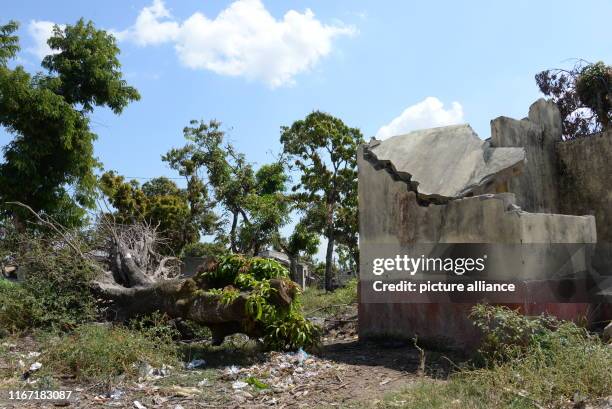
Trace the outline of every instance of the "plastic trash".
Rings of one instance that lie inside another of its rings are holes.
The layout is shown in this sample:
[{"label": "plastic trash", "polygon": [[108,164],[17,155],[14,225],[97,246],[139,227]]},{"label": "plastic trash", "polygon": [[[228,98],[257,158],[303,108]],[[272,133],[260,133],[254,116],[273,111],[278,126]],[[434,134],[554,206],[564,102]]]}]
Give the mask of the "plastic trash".
[{"label": "plastic trash", "polygon": [[248,386],[248,383],[247,383],[243,381],[236,381],[232,383],[232,388],[235,389],[242,389]]},{"label": "plastic trash", "polygon": [[301,347],[296,353],[296,355],[298,362],[300,365],[308,358],[309,354],[305,352]]},{"label": "plastic trash", "polygon": [[200,368],[205,366],[206,365],[206,361],[201,359],[197,359],[193,360],[187,364],[187,369],[190,370]]},{"label": "plastic trash", "polygon": [[32,372],[38,371],[42,366],[42,363],[38,362],[34,362],[36,363],[31,364],[29,368],[29,371]]}]

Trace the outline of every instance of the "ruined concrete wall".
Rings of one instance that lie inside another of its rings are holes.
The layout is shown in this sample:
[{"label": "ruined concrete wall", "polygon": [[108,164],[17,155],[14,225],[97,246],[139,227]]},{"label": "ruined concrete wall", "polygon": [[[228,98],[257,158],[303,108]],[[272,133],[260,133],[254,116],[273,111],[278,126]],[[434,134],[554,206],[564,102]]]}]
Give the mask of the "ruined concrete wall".
[{"label": "ruined concrete wall", "polygon": [[518,120],[506,117],[500,117],[491,121],[491,144],[496,147],[524,147],[526,154],[526,162],[523,168],[523,173],[509,181],[509,191],[515,193],[518,205],[525,211],[540,213],[559,213],[559,207],[556,146],[562,134],[560,113],[555,104],[544,99],[540,99],[530,106],[528,118]]},{"label": "ruined concrete wall", "polygon": [[[365,158],[363,146],[358,153],[359,184],[360,270],[362,277],[372,271],[373,259],[380,256],[377,252],[381,245],[400,250],[417,243],[593,243],[596,238],[594,218],[546,214],[531,214],[516,209],[514,195],[509,193],[477,196],[454,200],[444,205],[421,205],[409,184],[402,180],[382,163]],[[380,303],[366,303],[361,301],[359,307],[359,332],[362,337],[393,335],[403,337],[412,337],[416,334],[423,338],[436,339],[454,339],[455,344],[468,344],[479,336],[467,316],[472,304]],[[542,263],[546,258],[531,255],[531,259],[525,261],[523,270],[510,269],[506,271],[499,270],[499,279],[522,276],[526,278],[545,277],[551,269],[550,264]],[[576,304],[566,312],[563,306],[556,313],[559,317],[567,312],[569,318],[578,310],[585,312],[589,305]]]},{"label": "ruined concrete wall", "polygon": [[595,215],[598,241],[597,256],[595,268],[602,274],[612,275],[612,149],[612,130],[605,133],[590,137],[571,141],[559,142],[556,147],[560,177],[559,182],[560,212],[566,214],[586,215],[587,214]]}]

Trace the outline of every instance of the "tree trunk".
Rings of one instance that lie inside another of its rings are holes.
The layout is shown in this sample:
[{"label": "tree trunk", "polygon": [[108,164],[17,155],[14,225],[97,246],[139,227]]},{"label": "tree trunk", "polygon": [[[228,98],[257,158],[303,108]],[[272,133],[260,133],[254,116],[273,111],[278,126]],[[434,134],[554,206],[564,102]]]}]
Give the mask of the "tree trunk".
[{"label": "tree trunk", "polygon": [[238,212],[233,212],[233,218],[231,227],[230,232],[230,247],[232,252],[237,253],[238,251],[236,243],[236,231],[238,220]]},{"label": "tree trunk", "polygon": [[[109,303],[107,310],[109,316],[114,320],[123,321],[158,311],[172,318],[186,319],[210,328],[213,336],[213,343],[220,344],[225,336],[235,333],[243,333],[253,338],[259,338],[263,335],[265,328],[247,314],[246,305],[249,293],[242,293],[229,303],[223,302],[221,295],[207,292],[197,283],[192,279],[178,279],[159,282],[147,286],[125,287],[118,285],[111,276],[109,273],[94,283],[93,290],[101,298]],[[271,279],[270,286],[277,291],[272,301],[273,305],[282,308],[288,308],[296,294],[296,289],[285,281],[278,279]]]},{"label": "tree trunk", "polygon": [[326,260],[324,280],[325,282],[325,291],[333,291],[333,260],[334,240],[333,229],[329,229],[327,238],[328,238],[327,248],[326,253]]}]

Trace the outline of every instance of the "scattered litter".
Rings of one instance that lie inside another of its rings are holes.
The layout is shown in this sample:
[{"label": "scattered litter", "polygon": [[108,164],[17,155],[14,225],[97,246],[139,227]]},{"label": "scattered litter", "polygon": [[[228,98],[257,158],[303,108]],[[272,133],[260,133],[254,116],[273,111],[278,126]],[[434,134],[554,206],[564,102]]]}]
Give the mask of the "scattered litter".
[{"label": "scattered litter", "polygon": [[200,393],[200,389],[193,387],[184,387],[176,385],[171,389],[174,396],[181,397],[190,397],[192,396]]},{"label": "scattered litter", "polygon": [[247,382],[241,381],[236,381],[232,383],[232,388],[235,389],[242,389],[248,386],[249,385]]},{"label": "scattered litter", "polygon": [[35,358],[41,355],[41,354],[42,353],[38,352],[32,351],[34,352],[29,352],[26,356],[26,358],[32,359],[30,358]]},{"label": "scattered litter", "polygon": [[208,379],[204,379],[200,381],[199,381],[197,385],[197,386],[202,387],[207,387],[212,385]]},{"label": "scattered litter", "polygon": [[302,348],[299,348],[299,349],[296,354],[296,358],[297,358],[299,364],[302,365],[303,363],[309,356]]},{"label": "scattered litter", "polygon": [[169,375],[171,371],[172,367],[164,364],[161,368],[155,368],[145,362],[141,362],[138,366],[139,374],[139,378],[142,380],[153,380],[160,379]]},{"label": "scattered litter", "polygon": [[133,403],[134,407],[138,409],[147,409],[146,406],[145,406],[137,400],[136,399]]},{"label": "scattered litter", "polygon": [[197,359],[193,360],[187,364],[187,369],[190,370],[191,370],[203,367],[206,365],[206,361],[201,359]]},{"label": "scattered litter", "polygon": [[176,409],[184,409],[182,405],[178,404],[173,408]]},{"label": "scattered litter", "polygon": [[232,367],[227,367],[224,371],[223,376],[228,379],[236,379],[238,376],[240,372],[240,369],[234,365],[230,366]]},{"label": "scattered litter", "polygon": [[119,399],[123,396],[124,392],[118,389],[114,389],[109,393],[108,397],[114,400],[118,400]]}]

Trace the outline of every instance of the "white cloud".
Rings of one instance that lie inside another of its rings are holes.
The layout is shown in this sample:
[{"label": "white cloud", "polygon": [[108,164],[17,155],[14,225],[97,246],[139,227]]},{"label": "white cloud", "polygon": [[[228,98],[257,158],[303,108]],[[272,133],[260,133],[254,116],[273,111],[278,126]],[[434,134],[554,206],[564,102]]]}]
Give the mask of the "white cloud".
[{"label": "white cloud", "polygon": [[189,68],[209,70],[222,75],[239,76],[252,80],[260,80],[272,87],[293,84],[295,75],[311,69],[324,57],[331,52],[334,38],[344,35],[354,35],[357,31],[354,27],[341,24],[326,25],[317,20],[310,8],[301,13],[294,10],[287,11],[282,19],[276,20],[259,0],[236,0],[212,19],[197,11],[182,22],[177,21],[165,6],[162,0],[154,0],[152,5],[141,10],[134,25],[126,30],[115,33],[118,39],[132,41],[142,46],[173,43],[180,62]]},{"label": "white cloud", "polygon": [[444,109],[444,105],[437,97],[427,97],[422,101],[407,108],[397,117],[387,124],[381,127],[376,134],[376,138],[381,140],[396,135],[404,134],[411,131],[420,129],[458,124],[463,122],[463,107],[457,102],[452,102],[450,109]]},{"label": "white cloud", "polygon": [[124,31],[112,31],[113,34],[119,41],[128,39],[133,41],[140,46],[156,45],[171,41],[177,38],[180,30],[179,24],[175,21],[169,11],[165,6],[162,0],[154,0],[152,5],[141,10],[133,26]]},{"label": "white cloud", "polygon": [[[52,35],[55,23],[49,21],[31,20],[28,26],[27,30],[34,43],[32,47],[27,48],[27,51],[35,55],[40,59],[44,58],[45,56],[55,52],[48,46],[47,41]],[[65,27],[64,25],[60,25],[61,28]]]}]

